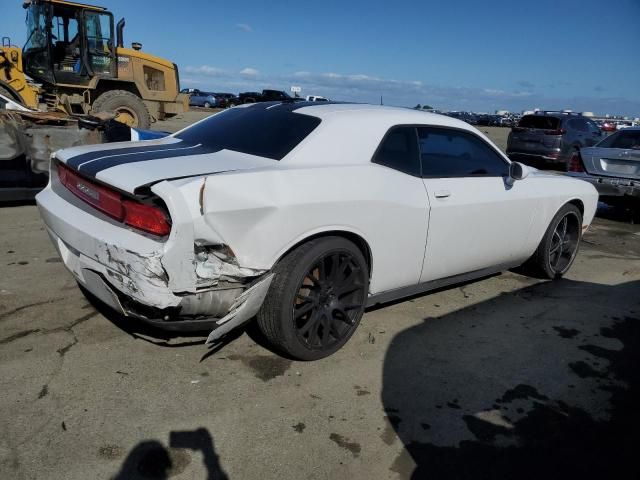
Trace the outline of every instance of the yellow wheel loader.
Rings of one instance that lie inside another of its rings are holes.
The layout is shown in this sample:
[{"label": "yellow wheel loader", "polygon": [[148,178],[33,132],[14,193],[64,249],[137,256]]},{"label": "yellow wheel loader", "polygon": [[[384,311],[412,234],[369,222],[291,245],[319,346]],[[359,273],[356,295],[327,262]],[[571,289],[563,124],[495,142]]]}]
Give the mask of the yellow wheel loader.
[{"label": "yellow wheel loader", "polygon": [[113,15],[106,8],[62,0],[25,0],[23,6],[26,10],[27,39],[23,49],[13,46],[8,38],[3,38],[0,50],[0,93],[29,108],[50,111],[61,110],[69,114],[95,114],[99,112],[114,112],[117,120],[130,126],[145,129],[153,122],[188,110],[188,96],[180,93],[178,67],[170,61],[144,53],[139,43],[133,43],[131,48],[124,48],[124,18],[115,25]]}]

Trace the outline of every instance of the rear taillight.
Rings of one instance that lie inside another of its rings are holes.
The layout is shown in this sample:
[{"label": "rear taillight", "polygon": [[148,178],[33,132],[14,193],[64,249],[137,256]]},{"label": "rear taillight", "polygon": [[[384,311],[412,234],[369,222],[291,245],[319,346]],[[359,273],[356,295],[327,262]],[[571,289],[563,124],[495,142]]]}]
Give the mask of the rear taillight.
[{"label": "rear taillight", "polygon": [[125,199],[122,203],[124,210],[124,223],[135,228],[160,236],[164,236],[170,233],[171,227],[167,220],[166,216],[162,210],[155,206],[143,204]]},{"label": "rear taillight", "polygon": [[117,220],[137,229],[159,236],[164,236],[170,234],[171,226],[163,210],[157,206],[144,204],[123,198],[121,194],[108,188],[85,179],[81,177],[64,165],[58,164],[58,175],[61,183],[75,195],[90,205]]},{"label": "rear taillight", "polygon": [[60,182],[69,190],[87,203],[106,214],[122,222],[123,214],[123,209],[120,194],[104,187],[84,179],[65,166],[59,164],[58,171]]},{"label": "rear taillight", "polygon": [[567,132],[563,129],[558,129],[554,130],[545,130],[544,133],[546,135],[562,135],[566,133]]},{"label": "rear taillight", "polygon": [[570,160],[569,165],[568,171],[573,172],[583,172],[585,171],[582,159],[580,154],[577,150],[572,156]]}]

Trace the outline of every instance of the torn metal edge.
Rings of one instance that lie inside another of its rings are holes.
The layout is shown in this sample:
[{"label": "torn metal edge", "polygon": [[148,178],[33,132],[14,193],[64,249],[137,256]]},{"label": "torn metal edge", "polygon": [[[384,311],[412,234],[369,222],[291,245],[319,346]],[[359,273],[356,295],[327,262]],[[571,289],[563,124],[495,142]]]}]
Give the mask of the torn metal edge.
[{"label": "torn metal edge", "polygon": [[206,345],[210,345],[230,331],[248,321],[256,315],[263,303],[275,273],[271,273],[264,277],[236,298],[228,314],[216,322],[216,327],[209,335],[205,343]]}]

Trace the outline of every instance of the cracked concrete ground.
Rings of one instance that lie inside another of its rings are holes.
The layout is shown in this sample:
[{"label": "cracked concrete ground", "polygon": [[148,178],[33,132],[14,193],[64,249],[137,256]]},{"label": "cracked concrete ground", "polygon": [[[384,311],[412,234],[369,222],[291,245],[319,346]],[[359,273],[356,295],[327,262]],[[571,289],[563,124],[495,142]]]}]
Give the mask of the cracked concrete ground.
[{"label": "cracked concrete ground", "polygon": [[320,362],[304,363],[284,359],[265,348],[252,329],[241,333],[221,349],[206,355],[205,335],[174,337],[94,308],[59,261],[33,205],[0,208],[0,462],[0,478],[22,479],[151,478],[312,479],[335,478],[372,479],[441,478],[638,478],[635,433],[640,425],[638,409],[640,338],[640,227],[627,222],[621,213],[605,209],[585,237],[579,257],[565,280],[547,283],[511,272],[368,311],[353,338],[340,352]]}]

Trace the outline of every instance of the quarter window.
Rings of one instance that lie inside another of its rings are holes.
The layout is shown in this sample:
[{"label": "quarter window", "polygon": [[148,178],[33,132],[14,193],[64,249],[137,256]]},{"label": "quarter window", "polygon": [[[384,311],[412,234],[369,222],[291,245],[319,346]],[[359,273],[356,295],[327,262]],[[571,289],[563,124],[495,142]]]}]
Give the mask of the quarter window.
[{"label": "quarter window", "polygon": [[418,176],[420,175],[416,130],[414,127],[394,127],[387,133],[379,147],[374,157],[373,162],[411,175]]},{"label": "quarter window", "polygon": [[499,156],[497,152],[482,140],[471,133],[450,129],[430,127],[420,127],[418,131],[421,165],[423,177],[456,177],[479,176],[508,176],[508,163]]}]

